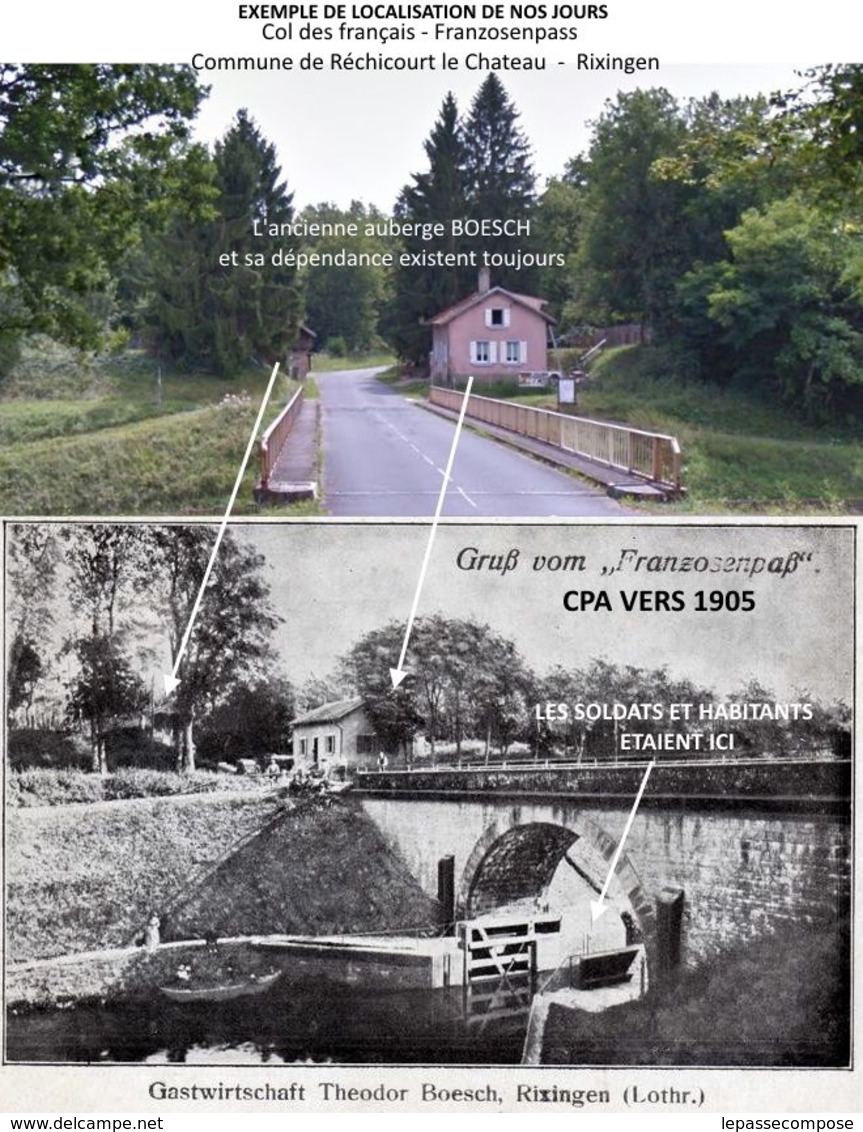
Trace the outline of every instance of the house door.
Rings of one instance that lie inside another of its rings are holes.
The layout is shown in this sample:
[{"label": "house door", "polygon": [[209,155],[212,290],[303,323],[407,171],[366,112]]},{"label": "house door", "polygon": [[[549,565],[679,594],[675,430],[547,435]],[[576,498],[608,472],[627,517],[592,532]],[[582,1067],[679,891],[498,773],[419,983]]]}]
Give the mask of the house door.
[{"label": "house door", "polygon": [[314,737],[312,741],[312,763],[314,768],[317,769],[319,762],[319,737]]}]

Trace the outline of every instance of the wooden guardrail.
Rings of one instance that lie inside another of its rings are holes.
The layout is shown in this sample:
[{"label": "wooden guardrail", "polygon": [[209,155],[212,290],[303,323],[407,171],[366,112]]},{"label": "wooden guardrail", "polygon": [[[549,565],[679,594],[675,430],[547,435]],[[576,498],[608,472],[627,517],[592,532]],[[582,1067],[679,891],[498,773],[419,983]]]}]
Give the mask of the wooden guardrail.
[{"label": "wooden guardrail", "polygon": [[270,476],[292,428],[301,410],[304,397],[304,389],[300,387],[275,420],[268,427],[259,443],[259,452],[261,475],[261,488],[267,489]]},{"label": "wooden guardrail", "polygon": [[[681,448],[675,437],[565,414],[503,400],[488,398],[471,394],[466,410],[468,417],[538,440],[610,467],[618,469],[679,491],[681,487]],[[431,403],[456,411],[460,409],[463,398],[461,391],[432,386],[429,395]]]}]

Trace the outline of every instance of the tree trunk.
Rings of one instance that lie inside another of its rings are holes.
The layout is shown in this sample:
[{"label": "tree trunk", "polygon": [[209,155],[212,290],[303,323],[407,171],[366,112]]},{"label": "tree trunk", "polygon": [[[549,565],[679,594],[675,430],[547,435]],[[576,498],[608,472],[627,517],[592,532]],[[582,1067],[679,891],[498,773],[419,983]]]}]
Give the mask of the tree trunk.
[{"label": "tree trunk", "polygon": [[193,726],[194,718],[193,713],[192,712],[184,723],[181,738],[182,764],[181,768],[183,773],[190,773],[195,771],[195,749],[193,737]]},{"label": "tree trunk", "polygon": [[107,770],[106,753],[106,746],[104,734],[98,722],[94,720],[91,724],[90,732],[91,750],[91,768],[93,772],[102,775],[106,774]]}]

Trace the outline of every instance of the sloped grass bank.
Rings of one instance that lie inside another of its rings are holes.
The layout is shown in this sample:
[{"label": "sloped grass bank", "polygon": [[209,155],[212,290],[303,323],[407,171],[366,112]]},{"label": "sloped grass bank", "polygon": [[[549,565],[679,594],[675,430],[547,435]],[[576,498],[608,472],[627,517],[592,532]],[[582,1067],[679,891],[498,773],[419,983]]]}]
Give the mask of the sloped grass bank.
[{"label": "sloped grass bank", "polygon": [[433,923],[436,905],[421,890],[358,804],[325,797],[291,801],[272,791],[265,795],[202,795],[11,811],[7,814],[7,959],[14,964],[79,952],[126,947],[135,939],[154,910],[163,914],[162,939],[200,938],[211,930],[223,935],[344,930],[383,930]]},{"label": "sloped grass bank", "polygon": [[356,931],[379,932],[426,928],[435,922],[437,905],[423,891],[357,803],[324,797],[300,805],[240,849],[166,919],[165,939],[186,939],[214,932],[221,936],[279,933],[321,934]]},{"label": "sloped grass bank", "polygon": [[806,425],[780,406],[739,389],[724,389],[692,381],[684,381],[663,370],[662,354],[650,347],[625,347],[611,351],[595,366],[596,381],[580,396],[580,405],[588,415],[617,420],[639,427],[677,435],[684,454],[684,479],[689,495],[677,508],[695,513],[733,511],[753,512],[846,511],[863,506],[863,424],[818,428]]},{"label": "sloped grass bank", "polygon": [[[807,426],[781,405],[742,390],[683,380],[670,372],[659,349],[646,346],[611,349],[592,366],[592,384],[579,392],[578,414],[677,436],[683,451],[683,476],[688,495],[673,506],[662,505],[662,513],[674,510],[699,514],[732,512],[757,513],[843,512],[863,510],[863,422],[821,427]],[[546,392],[518,396],[520,402],[555,408],[557,403]]]},{"label": "sloped grass bank", "polygon": [[83,951],[123,947],[131,943],[152,913],[172,902],[194,876],[218,861],[239,839],[254,832],[276,813],[278,802],[272,795],[221,794],[146,799],[7,811],[7,959],[13,963]]},{"label": "sloped grass bank", "polygon": [[[0,512],[7,514],[95,515],[224,512],[256,416],[251,406],[226,410],[215,407],[132,424],[74,438],[53,439],[13,446],[0,453]],[[251,487],[241,498],[251,500]]]},{"label": "sloped grass bank", "polygon": [[815,928],[789,924],[786,932],[769,937],[684,975],[667,995],[651,990],[646,999],[595,1014],[551,1005],[543,1042],[543,1064],[835,1067],[847,1066],[850,1053],[850,933],[847,921]]},{"label": "sloped grass bank", "polygon": [[[21,376],[4,382],[0,404],[0,513],[12,515],[222,514],[227,503],[270,375],[268,367],[257,367],[228,380],[202,374],[165,374],[157,384],[155,362],[134,354],[87,365],[44,345],[53,362],[39,361],[37,349]],[[296,381],[279,376],[263,424],[273,419],[296,389]],[[235,508],[238,513],[256,513],[251,493],[258,473],[253,454]]]}]

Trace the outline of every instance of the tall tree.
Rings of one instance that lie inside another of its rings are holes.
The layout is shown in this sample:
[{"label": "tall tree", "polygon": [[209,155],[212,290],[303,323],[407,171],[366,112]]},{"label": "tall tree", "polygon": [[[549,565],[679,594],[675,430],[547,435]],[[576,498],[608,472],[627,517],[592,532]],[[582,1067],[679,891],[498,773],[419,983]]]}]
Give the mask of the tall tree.
[{"label": "tall tree", "polygon": [[[534,217],[536,189],[529,142],[518,124],[519,113],[496,73],[491,71],[478,90],[464,124],[463,138],[465,154],[466,196],[469,216],[478,220],[493,219],[531,222]],[[482,250],[493,256],[511,257],[512,264],[491,265],[492,282],[516,291],[532,294],[538,283],[538,272],[533,268],[515,267],[514,252],[533,250],[535,242],[529,234],[509,235],[503,233],[482,238]]]},{"label": "tall tree", "polygon": [[180,208],[153,250],[154,274],[150,318],[157,349],[180,363],[231,376],[255,358],[269,363],[283,358],[296,337],[299,323],[299,301],[294,269],[272,261],[282,242],[268,234],[293,218],[292,195],[283,183],[274,146],[266,140],[246,110],[240,110],[224,138],[215,145],[212,170],[213,200],[191,214],[186,207]]},{"label": "tall tree", "polygon": [[[174,741],[178,771],[195,770],[195,726],[198,719],[228,696],[236,680],[257,681],[266,674],[271,656],[270,636],[279,621],[269,603],[269,587],[263,575],[264,558],[228,533],[222,540],[179,670],[180,683],[172,698],[176,723]],[[210,527],[174,526],[154,528],[151,533],[152,546],[149,572],[141,576],[141,588],[153,595],[167,631],[172,662],[176,658],[198,596],[216,536]]]},{"label": "tall tree", "polygon": [[541,270],[539,292],[549,303],[549,311],[557,320],[560,340],[577,329],[578,318],[573,311],[571,318],[568,305],[577,286],[577,265],[585,207],[585,186],[581,171],[581,162],[576,158],[571,161],[562,177],[549,179],[545,189],[538,201],[535,213],[535,234],[540,247],[556,250],[567,258],[565,267],[546,267]]},{"label": "tall tree", "polygon": [[7,717],[11,726],[17,714],[21,712],[24,726],[32,726],[32,708],[37,687],[45,672],[42,658],[34,641],[17,634],[13,637],[10,648],[7,688]]},{"label": "tall tree", "polygon": [[185,66],[138,64],[0,64],[0,364],[8,368],[15,361],[17,340],[27,333],[44,330],[76,345],[95,346],[106,328],[104,298],[110,291],[114,264],[135,237],[138,216],[144,202],[163,193],[160,175],[176,144],[186,137],[189,123],[205,93],[193,70]]},{"label": "tall tree", "polygon": [[465,145],[456,102],[452,93],[447,93],[430,134],[423,145],[428,164],[426,171],[413,175],[410,183],[403,188],[395,205],[394,218],[404,225],[443,224],[444,235],[426,240],[420,227],[401,239],[406,262],[399,264],[394,273],[393,295],[386,318],[386,333],[400,357],[423,365],[429,356],[431,332],[422,325],[423,321],[454,303],[470,291],[476,274],[474,269],[456,267],[436,270],[411,262],[411,256],[425,252],[456,253],[465,250],[465,241],[453,234],[451,220],[464,215],[467,189]]},{"label": "tall tree", "polygon": [[400,745],[407,753],[411,739],[421,728],[433,746],[436,740],[445,738],[455,742],[459,756],[464,738],[478,735],[505,748],[511,743],[519,717],[523,718],[524,697],[530,676],[514,644],[487,626],[470,619],[452,619],[436,614],[415,620],[406,661],[410,675],[394,693],[388,670],[396,666],[406,627],[394,622],[361,638],[343,660],[343,671],[361,696],[380,737],[395,751]]},{"label": "tall tree", "polygon": [[392,623],[364,635],[341,660],[341,679],[363,698],[365,709],[379,739],[385,749],[395,754],[402,750],[407,760],[412,741],[423,721],[412,691],[403,684],[394,691],[388,670],[396,664],[404,634],[404,624]]},{"label": "tall tree", "polygon": [[10,646],[7,664],[7,706],[10,723],[16,709],[23,708],[26,714],[32,705],[37,683],[47,670],[44,641],[54,622],[54,584],[60,558],[56,533],[50,525],[36,524],[10,524],[7,528],[7,547],[6,570],[8,595],[6,613]]},{"label": "tall tree", "polygon": [[798,185],[822,203],[853,210],[859,216],[863,202],[863,63],[819,65],[804,72],[802,85],[794,90],[775,95],[771,102],[777,112],[765,132],[773,144],[793,145]]},{"label": "tall tree", "polygon": [[104,775],[108,769],[106,745],[109,732],[118,719],[144,709],[148,698],[142,679],[133,669],[116,636],[100,634],[79,638],[70,645],[78,661],[79,670],[68,686],[67,716],[76,724],[86,724],[90,735],[93,771]]},{"label": "tall tree", "polygon": [[280,753],[290,750],[291,721],[294,716],[294,689],[285,679],[272,676],[252,684],[239,684],[234,686],[222,702],[201,719],[196,738],[197,752],[200,758],[208,758],[213,762],[244,757],[260,758],[266,752]]},{"label": "tall tree", "polygon": [[702,339],[712,336],[724,353],[718,372],[750,387],[762,389],[815,421],[845,416],[859,418],[863,405],[863,257],[857,241],[835,225],[833,216],[792,197],[744,214],[740,224],[726,233],[732,259],[694,270],[681,281],[680,292],[688,297],[695,325],[702,310]]},{"label": "tall tree", "polygon": [[583,318],[601,324],[610,320],[650,323],[667,309],[668,299],[683,266],[688,266],[685,231],[680,218],[693,190],[688,185],[663,179],[654,168],[658,159],[676,154],[685,137],[685,122],[674,97],[661,88],[620,93],[615,101],[609,101],[595,126],[587,163],[587,205],[581,255],[582,293],[578,298]]},{"label": "tall tree", "polygon": [[[368,351],[378,338],[380,314],[388,289],[388,270],[371,262],[348,267],[335,263],[312,264],[303,271],[302,282],[307,322],[317,336],[318,343],[326,348],[334,340],[350,352]],[[333,204],[325,203],[305,208],[301,219],[311,224],[352,225],[358,229],[357,235],[336,235],[311,238],[308,245],[316,252],[337,254],[343,249],[357,255],[379,255],[390,251],[393,241],[377,232],[386,230],[386,218],[374,207],[353,200],[348,209],[340,209]]]},{"label": "tall tree", "polygon": [[141,708],[144,700],[143,686],[126,653],[128,633],[134,627],[135,613],[131,601],[134,585],[142,570],[147,568],[141,528],[119,524],[93,524],[61,527],[58,534],[69,576],[67,590],[71,611],[78,621],[64,647],[64,652],[75,657],[79,669],[68,685],[67,714],[72,721],[89,729],[93,772],[107,773],[106,736],[118,718]]}]

